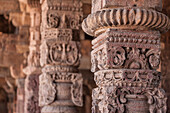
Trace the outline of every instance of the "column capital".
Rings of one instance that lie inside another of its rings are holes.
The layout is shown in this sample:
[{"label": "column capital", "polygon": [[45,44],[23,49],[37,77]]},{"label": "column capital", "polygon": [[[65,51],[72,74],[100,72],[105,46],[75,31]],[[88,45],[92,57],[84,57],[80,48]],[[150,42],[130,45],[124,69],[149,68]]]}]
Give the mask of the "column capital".
[{"label": "column capital", "polygon": [[161,0],[93,0],[92,8],[93,12],[83,21],[82,26],[83,30],[88,34],[96,37],[92,42],[93,47],[91,52],[92,72],[94,72],[94,79],[98,87],[93,90],[92,98],[93,100],[92,105],[93,103],[92,112],[95,113],[99,112],[102,113],[114,113],[118,112],[125,113],[125,112],[132,113],[140,113],[138,112],[146,113],[161,112],[166,113],[167,109],[167,105],[166,104],[167,98],[164,90],[160,88],[161,74],[158,70],[160,65],[160,40],[161,36],[160,33],[167,31],[170,27],[170,21],[168,17],[162,13],[160,13],[161,9]]},{"label": "column capital", "polygon": [[162,32],[166,32],[170,27],[170,21],[168,17],[162,13],[156,11],[151,9],[144,9],[137,7],[125,8],[127,7],[123,7],[119,8],[111,8],[100,10],[91,14],[83,21],[82,26],[83,30],[88,34],[92,36],[97,36],[102,33],[106,31],[108,28],[115,29],[134,30],[142,31],[147,30],[157,30]]}]

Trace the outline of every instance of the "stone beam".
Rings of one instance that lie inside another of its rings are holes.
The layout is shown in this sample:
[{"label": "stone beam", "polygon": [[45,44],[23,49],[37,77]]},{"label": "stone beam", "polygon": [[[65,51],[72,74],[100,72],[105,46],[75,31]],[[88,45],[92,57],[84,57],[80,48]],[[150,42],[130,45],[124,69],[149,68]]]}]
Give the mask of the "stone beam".
[{"label": "stone beam", "polygon": [[92,12],[83,22],[82,26],[84,31],[88,34],[92,36],[96,37],[92,42],[93,47],[93,51],[91,52],[92,72],[94,72],[94,79],[98,87],[94,89],[92,94],[93,102],[92,112],[95,113],[153,113],[153,112],[157,113],[161,112],[166,113],[167,109],[166,103],[167,99],[165,92],[160,86],[161,79],[161,74],[158,70],[160,65],[160,40],[161,36],[160,33],[167,31],[170,27],[170,21],[168,17],[162,13],[159,12],[163,9],[161,8],[162,0],[92,0]]}]

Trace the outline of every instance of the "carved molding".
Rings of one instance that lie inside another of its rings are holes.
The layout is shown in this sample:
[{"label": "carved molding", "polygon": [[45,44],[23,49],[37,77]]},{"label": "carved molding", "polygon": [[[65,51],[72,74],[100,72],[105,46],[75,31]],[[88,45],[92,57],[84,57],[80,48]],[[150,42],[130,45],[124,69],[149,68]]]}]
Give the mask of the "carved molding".
[{"label": "carved molding", "polygon": [[[166,95],[163,89],[160,88],[161,77],[161,73],[157,71],[159,67],[160,63],[160,32],[166,32],[170,27],[170,22],[169,18],[165,15],[159,12],[162,9],[160,0],[101,0],[92,0],[92,13],[83,21],[82,26],[83,30],[88,34],[96,37],[92,42],[93,47],[91,52],[92,72],[94,72],[94,79],[98,87],[93,90],[92,98],[93,98],[92,112],[95,113],[160,113],[158,112],[166,113],[167,109],[166,103],[167,99]],[[147,3],[152,2],[151,5]]]},{"label": "carved molding", "polygon": [[143,30],[150,29],[157,30],[162,31],[160,32],[167,31],[170,27],[170,22],[169,18],[165,15],[161,13],[157,12],[153,10],[142,9],[138,8],[116,8],[112,9],[107,9],[95,12],[96,13],[91,14],[83,21],[82,26],[83,30],[90,35],[95,36],[97,36],[103,32],[108,28],[117,29],[127,29],[136,30],[134,29]]},{"label": "carved molding", "polygon": [[[119,112],[123,113],[130,112],[138,113],[140,112],[147,113],[145,112],[153,113],[153,112],[157,113],[161,112],[165,113],[167,109],[166,107],[166,103],[167,97],[165,96],[165,92],[161,89],[160,88],[156,88],[144,91],[142,96],[141,94],[136,95],[132,94],[128,89],[114,86],[109,86],[111,87],[100,87],[93,90],[92,99],[93,97],[93,104],[92,113],[98,113],[99,111],[102,113],[114,113]],[[146,101],[147,100],[149,101]]]},{"label": "carved molding", "polygon": [[73,113],[77,112],[76,106],[82,106],[83,104],[82,98],[83,94],[83,82],[82,75],[78,71],[78,67],[80,63],[81,54],[80,53],[80,40],[81,24],[83,17],[82,8],[82,4],[80,0],[69,1],[65,0],[42,0],[41,3],[42,15],[41,34],[42,38],[42,42],[40,48],[40,64],[43,68],[40,76],[39,97],[39,104],[42,108],[41,113],[53,112],[58,113],[62,112],[67,113]]}]

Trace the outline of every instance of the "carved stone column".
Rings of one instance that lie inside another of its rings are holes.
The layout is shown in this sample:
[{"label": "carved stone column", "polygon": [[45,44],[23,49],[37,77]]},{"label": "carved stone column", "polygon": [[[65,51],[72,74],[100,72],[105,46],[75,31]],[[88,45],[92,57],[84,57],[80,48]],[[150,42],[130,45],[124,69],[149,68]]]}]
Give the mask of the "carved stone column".
[{"label": "carved stone column", "polygon": [[93,90],[93,105],[92,109],[93,113],[136,113],[158,113],[160,112],[165,113],[167,110],[166,102],[167,98],[165,94],[164,90],[159,87],[161,75],[157,70],[159,66],[160,62],[160,32],[163,32],[169,29],[170,25],[170,21],[168,17],[160,12],[162,8],[161,6],[162,2],[161,0],[92,0],[92,12],[83,22],[83,30],[90,35],[97,37],[92,41],[93,49],[91,53],[92,68],[92,72],[94,72],[94,77],[96,84],[99,86]]},{"label": "carved stone column", "polygon": [[[24,2],[19,1],[20,11],[16,12],[13,12],[9,14],[9,19],[18,30],[16,30],[16,34],[18,35],[18,41],[19,45],[15,44],[14,43],[14,48],[16,49],[18,53],[20,53],[23,58],[22,57],[22,62],[19,62],[10,66],[11,76],[16,79],[17,85],[17,94],[16,99],[17,97],[16,104],[16,113],[24,113],[24,111],[25,105],[24,107],[25,99],[25,79],[26,75],[22,72],[26,65],[27,67],[27,57],[28,47],[27,43],[28,43],[29,36],[30,18],[29,12],[28,14],[26,6],[27,7],[28,7],[27,4],[23,3]],[[20,42],[24,42],[21,40],[23,40],[27,41],[27,42],[22,43]],[[16,56],[14,60],[18,61],[16,60],[18,59]],[[21,39],[20,41],[19,39]]]},{"label": "carved stone column", "polygon": [[24,113],[40,113],[40,108],[38,104],[38,100],[39,80],[39,75],[41,74],[40,61],[40,44],[41,40],[40,35],[40,22],[41,18],[40,1],[38,0],[27,0],[27,2],[30,8],[30,16],[31,20],[30,31],[30,40],[29,53],[27,61],[28,62],[28,66],[23,70],[26,75],[27,75],[25,81],[25,108]]},{"label": "carved stone column", "polygon": [[80,0],[69,1],[63,0],[44,0],[42,3],[42,20],[41,29],[42,43],[40,49],[41,49],[40,60],[41,66],[43,67],[42,71],[42,75],[40,75],[39,79],[40,83],[39,90],[39,104],[42,108],[41,113],[77,113],[76,106],[82,106],[82,75],[78,72],[78,68],[80,60],[80,47],[79,40],[80,38],[79,33],[81,29],[80,24],[82,20],[82,4]]}]

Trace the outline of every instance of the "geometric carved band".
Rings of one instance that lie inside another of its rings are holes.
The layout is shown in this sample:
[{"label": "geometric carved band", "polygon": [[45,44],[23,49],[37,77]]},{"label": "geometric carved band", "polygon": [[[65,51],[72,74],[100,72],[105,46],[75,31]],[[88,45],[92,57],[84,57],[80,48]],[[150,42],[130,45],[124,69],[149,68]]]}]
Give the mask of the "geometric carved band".
[{"label": "geometric carved band", "polygon": [[[110,29],[106,30],[106,32],[100,35],[96,38],[93,40],[92,41],[93,48],[92,46],[93,50],[94,49],[100,45],[107,41],[109,42],[120,43],[124,45],[127,45],[128,42],[128,45],[132,44],[136,47],[148,48],[153,47],[151,48],[155,47],[153,48],[158,48],[158,47],[160,43],[160,32],[158,31],[141,31],[143,32],[128,30],[119,30]],[[143,47],[143,44],[145,44],[145,46]]]},{"label": "geometric carved band", "polygon": [[92,36],[96,36],[103,32],[108,28],[119,29],[137,29],[141,30],[148,29],[153,29],[158,30],[162,32],[168,30],[170,27],[170,22],[169,18],[165,15],[156,11],[137,8],[116,8],[112,9],[105,9],[100,11],[94,12],[96,13],[91,14],[83,21],[82,26],[83,30],[88,34]]},{"label": "geometric carved band", "polygon": [[146,90],[147,89],[152,89],[159,86],[160,80],[160,72],[159,72],[152,70],[143,70],[125,69],[112,69],[108,70],[105,70],[99,71],[93,74],[95,75],[94,79],[97,85],[100,87],[104,86],[105,87],[113,86],[124,87],[128,89],[129,89],[129,91],[133,92],[133,94],[141,93],[141,92]]},{"label": "geometric carved band", "polygon": [[48,73],[56,71],[57,72],[70,72],[74,73],[78,72],[78,69],[75,67],[71,66],[67,66],[55,65],[47,65],[43,67],[42,71],[43,73],[47,73],[48,71]]}]

